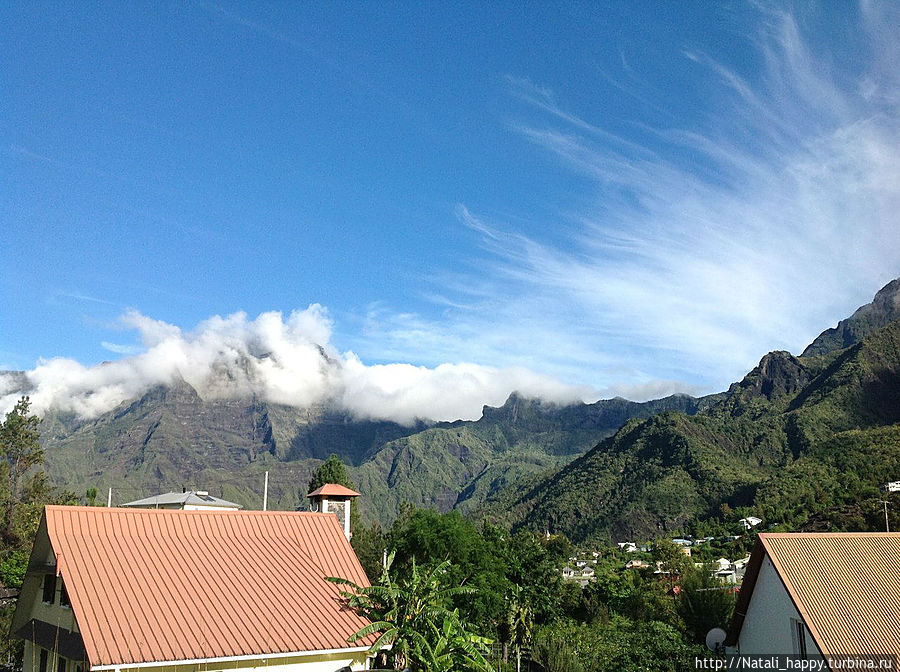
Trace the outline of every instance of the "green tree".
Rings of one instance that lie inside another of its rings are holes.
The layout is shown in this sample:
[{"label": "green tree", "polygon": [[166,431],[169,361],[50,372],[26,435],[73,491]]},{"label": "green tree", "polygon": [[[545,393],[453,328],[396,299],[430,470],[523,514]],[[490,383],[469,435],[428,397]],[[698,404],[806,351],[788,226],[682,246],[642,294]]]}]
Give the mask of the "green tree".
[{"label": "green tree", "polygon": [[358,525],[353,531],[351,544],[365,572],[368,577],[378,577],[382,573],[384,554],[389,545],[388,537],[378,522],[374,521],[368,525]]},{"label": "green tree", "polygon": [[[30,399],[23,396],[0,424],[0,509],[2,516],[0,535],[0,580],[6,587],[19,588],[24,577],[34,537],[45,504],[53,503],[66,504],[76,503],[73,493],[52,489],[42,468],[43,454],[39,442],[39,418],[30,414]],[[0,658],[22,661],[22,641],[0,638]],[[0,610],[0,632],[8,634],[13,610],[12,605]]]},{"label": "green tree", "polygon": [[622,670],[639,670],[647,672],[677,672],[693,668],[694,657],[703,654],[703,649],[687,644],[676,629],[668,624],[655,621],[635,622],[617,616],[606,625],[586,624],[563,620],[539,628],[535,635],[534,660],[549,672],[618,672]]},{"label": "green tree", "polygon": [[341,485],[355,490],[355,485],[349,477],[344,464],[340,458],[335,454],[331,454],[328,459],[318,466],[311,476],[306,492],[300,492],[301,502],[307,494],[327,483],[332,483]]},{"label": "green tree", "polygon": [[477,624],[486,630],[496,628],[505,618],[505,596],[510,588],[505,573],[504,541],[496,537],[490,542],[474,523],[454,511],[444,514],[431,510],[415,510],[391,528],[391,547],[396,557],[397,570],[403,575],[407,575],[414,560],[426,566],[449,560],[447,579],[450,584],[470,586],[474,591],[464,597],[458,597],[455,602],[465,621]]},{"label": "green tree", "polygon": [[532,609],[521,587],[514,584],[508,599],[509,607],[507,624],[509,636],[509,641],[516,653],[516,671],[521,672],[521,660],[523,649],[527,649],[531,646],[534,625]]},{"label": "green tree", "polygon": [[709,567],[704,567],[697,571],[690,571],[684,576],[681,586],[682,590],[678,600],[677,610],[688,630],[696,643],[704,643],[707,632],[716,627],[727,628],[735,603],[733,588],[725,585],[713,576]]},{"label": "green tree", "polygon": [[348,639],[353,642],[378,634],[370,648],[370,653],[375,655],[388,645],[395,670],[408,667],[425,672],[452,670],[478,670],[486,672],[491,669],[484,657],[483,649],[489,641],[473,632],[459,617],[459,611],[451,607],[453,596],[474,593],[473,587],[448,584],[447,577],[451,565],[447,560],[433,567],[423,569],[413,561],[409,575],[404,579],[396,580],[391,572],[394,557],[393,552],[389,557],[379,582],[370,586],[360,586],[346,579],[329,576],[329,581],[348,587],[340,593],[347,600],[348,606],[371,622]]},{"label": "green tree", "polygon": [[30,398],[24,395],[11,411],[7,413],[5,421],[0,422],[0,457],[5,478],[5,500],[3,510],[2,537],[6,543],[16,543],[22,540],[21,530],[17,530],[15,516],[17,508],[23,501],[23,495],[34,495],[36,490],[44,490],[45,482],[41,483],[28,482],[29,470],[43,462],[43,452],[39,443],[39,417],[30,414]]}]

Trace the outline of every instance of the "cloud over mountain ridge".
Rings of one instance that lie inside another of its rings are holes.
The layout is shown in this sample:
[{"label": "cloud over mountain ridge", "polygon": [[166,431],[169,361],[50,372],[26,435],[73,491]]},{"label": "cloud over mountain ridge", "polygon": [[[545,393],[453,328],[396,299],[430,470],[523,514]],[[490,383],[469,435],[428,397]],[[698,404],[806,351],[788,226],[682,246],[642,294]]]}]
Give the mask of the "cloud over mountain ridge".
[{"label": "cloud over mountain ridge", "polygon": [[[0,375],[0,409],[8,410],[23,391],[30,395],[36,412],[54,408],[91,419],[158,385],[168,385],[182,378],[204,398],[259,397],[271,402],[300,407],[329,402],[359,418],[388,419],[407,424],[419,419],[440,420],[473,419],[479,417],[484,404],[500,405],[512,391],[556,402],[573,402],[589,394],[589,390],[565,384],[520,367],[496,368],[470,363],[446,363],[431,368],[401,363],[367,365],[352,351],[341,353],[331,344],[332,324],[325,308],[316,303],[303,310],[295,310],[286,317],[279,311],[264,312],[252,320],[243,312],[208,318],[190,332],[130,309],[118,319],[120,328],[139,332],[142,352],[89,367],[69,358],[40,359],[35,368],[18,375]],[[108,344],[113,352],[129,352],[133,346]]]}]

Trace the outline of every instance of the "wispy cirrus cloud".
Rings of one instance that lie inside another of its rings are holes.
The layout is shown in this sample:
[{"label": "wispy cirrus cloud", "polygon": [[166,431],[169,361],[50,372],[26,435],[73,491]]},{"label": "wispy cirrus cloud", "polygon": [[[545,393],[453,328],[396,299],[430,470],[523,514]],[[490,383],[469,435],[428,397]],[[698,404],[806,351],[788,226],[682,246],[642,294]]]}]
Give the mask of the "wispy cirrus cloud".
[{"label": "wispy cirrus cloud", "polygon": [[686,47],[680,56],[711,93],[702,116],[682,116],[665,128],[635,118],[636,134],[627,138],[561,106],[548,87],[515,77],[506,78],[511,93],[531,109],[509,127],[537,149],[594,184],[592,194],[579,193],[557,219],[526,233],[502,218],[479,213],[470,203],[457,206],[457,218],[477,237],[483,255],[472,260],[474,271],[439,277],[445,302],[439,317],[382,316],[378,347],[409,353],[469,351],[476,361],[519,362],[603,392],[692,389],[717,390],[738,378],[770,349],[801,350],[818,332],[845,316],[900,272],[900,51],[893,36],[900,27],[900,12],[887,6],[864,2],[856,26],[862,57],[854,64],[839,64],[828,50],[817,50],[791,12],[760,9],[758,33],[748,39],[762,70],[751,79],[708,53]]}]

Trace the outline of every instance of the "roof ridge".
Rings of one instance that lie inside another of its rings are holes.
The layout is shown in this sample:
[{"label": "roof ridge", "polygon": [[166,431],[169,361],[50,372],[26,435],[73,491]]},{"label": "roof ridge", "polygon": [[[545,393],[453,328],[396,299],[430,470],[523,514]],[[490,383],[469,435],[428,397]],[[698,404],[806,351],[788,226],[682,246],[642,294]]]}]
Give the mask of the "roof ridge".
[{"label": "roof ridge", "polygon": [[762,538],[774,539],[785,538],[859,538],[870,537],[874,538],[895,537],[900,537],[900,532],[893,532],[761,532],[757,535]]},{"label": "roof ridge", "polygon": [[138,515],[181,515],[254,516],[258,515],[273,516],[311,516],[330,515],[319,512],[305,511],[271,510],[266,511],[258,510],[223,510],[212,508],[192,510],[176,509],[132,507],[121,506],[117,507],[70,505],[45,505],[47,510],[83,511],[98,515],[114,513],[128,513]]}]

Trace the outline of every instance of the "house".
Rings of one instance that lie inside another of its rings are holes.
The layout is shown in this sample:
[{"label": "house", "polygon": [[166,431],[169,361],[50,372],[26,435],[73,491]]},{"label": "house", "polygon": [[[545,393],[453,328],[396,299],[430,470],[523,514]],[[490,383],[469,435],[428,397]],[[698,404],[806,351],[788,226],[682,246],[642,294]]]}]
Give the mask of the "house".
[{"label": "house", "polygon": [[121,505],[126,508],[147,508],[193,510],[213,509],[222,510],[238,510],[243,508],[239,505],[210,495],[208,491],[186,491],[181,493],[171,492],[149,497]]},{"label": "house", "polygon": [[763,521],[757,517],[750,516],[740,519],[738,522],[742,524],[745,530],[748,530],[760,524]]},{"label": "house", "polygon": [[740,654],[786,654],[838,656],[842,655],[897,654],[900,650],[900,631],[897,613],[900,590],[900,533],[761,533],[751,554],[725,645]]},{"label": "house", "polygon": [[632,542],[621,542],[616,545],[623,551],[629,553],[637,552],[637,546]]},{"label": "house", "polygon": [[649,567],[649,563],[645,561],[638,559],[633,559],[628,561],[625,565],[625,569],[643,569]]},{"label": "house", "polygon": [[39,672],[197,672],[209,670],[248,671],[265,667],[271,672],[331,672],[345,666],[362,671],[369,665],[366,653],[372,637],[350,644],[347,639],[368,622],[344,606],[337,585],[324,580],[329,576],[344,577],[364,586],[369,583],[335,516],[309,512],[193,510],[49,506],[44,509],[13,621],[12,635],[25,640],[24,669]]}]

